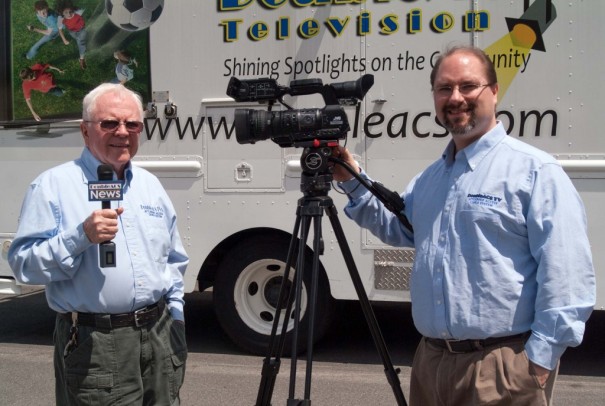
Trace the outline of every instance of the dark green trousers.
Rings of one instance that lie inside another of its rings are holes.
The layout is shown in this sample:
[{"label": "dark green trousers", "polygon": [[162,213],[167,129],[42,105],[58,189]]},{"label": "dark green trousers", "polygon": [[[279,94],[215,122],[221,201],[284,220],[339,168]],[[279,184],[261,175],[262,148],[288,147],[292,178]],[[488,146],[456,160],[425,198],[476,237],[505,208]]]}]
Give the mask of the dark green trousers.
[{"label": "dark green trousers", "polygon": [[108,330],[84,326],[78,326],[78,346],[65,357],[64,350],[68,341],[71,322],[57,315],[54,337],[55,350],[54,359],[56,386],[56,405],[61,406],[84,405],[133,405],[176,406],[180,404],[179,391],[184,379],[187,351],[184,324],[173,320],[166,306],[163,314],[157,322],[143,327],[125,327]]}]

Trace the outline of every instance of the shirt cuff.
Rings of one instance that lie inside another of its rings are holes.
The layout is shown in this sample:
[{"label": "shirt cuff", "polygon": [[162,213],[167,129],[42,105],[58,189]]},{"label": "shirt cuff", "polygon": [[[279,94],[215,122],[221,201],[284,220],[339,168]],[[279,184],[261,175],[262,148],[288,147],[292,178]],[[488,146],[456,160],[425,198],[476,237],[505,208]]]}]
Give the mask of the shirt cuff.
[{"label": "shirt cuff", "polygon": [[525,345],[525,350],[530,361],[544,368],[551,370],[551,371],[555,369],[562,355],[567,347],[565,346],[551,344],[544,341],[532,334]]},{"label": "shirt cuff", "polygon": [[170,312],[173,319],[174,320],[176,320],[184,322],[184,314],[183,307],[182,303],[173,301],[173,302],[169,303],[168,306]]},{"label": "shirt cuff", "polygon": [[[339,187],[346,193],[351,200],[354,200],[362,196],[368,192],[368,191],[355,177],[351,179],[344,182],[338,182]],[[361,170],[359,176],[366,181],[370,181],[370,180],[364,170],[360,168]]]},{"label": "shirt cuff", "polygon": [[88,238],[85,232],[83,226],[83,222],[77,226],[75,230],[63,233],[62,237],[67,251],[71,253],[73,257],[77,256],[93,245]]}]

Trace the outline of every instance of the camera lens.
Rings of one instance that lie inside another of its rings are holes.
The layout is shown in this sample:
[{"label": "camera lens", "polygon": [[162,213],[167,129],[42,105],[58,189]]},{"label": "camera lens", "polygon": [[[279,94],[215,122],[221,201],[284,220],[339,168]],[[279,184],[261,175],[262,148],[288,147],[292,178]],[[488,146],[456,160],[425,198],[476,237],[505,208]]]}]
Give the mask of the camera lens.
[{"label": "camera lens", "polygon": [[270,137],[270,132],[268,128],[271,121],[271,112],[254,110],[255,109],[236,109],[234,119],[235,129],[237,142],[241,144],[245,144],[249,143],[253,144],[257,141],[265,140]]}]

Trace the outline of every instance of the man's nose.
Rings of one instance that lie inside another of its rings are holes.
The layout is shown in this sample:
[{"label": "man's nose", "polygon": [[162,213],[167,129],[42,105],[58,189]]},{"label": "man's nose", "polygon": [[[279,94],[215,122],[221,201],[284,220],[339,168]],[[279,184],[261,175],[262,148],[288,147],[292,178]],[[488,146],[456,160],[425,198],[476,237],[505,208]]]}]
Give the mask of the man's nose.
[{"label": "man's nose", "polygon": [[115,132],[116,135],[124,136],[128,136],[129,134],[129,133],[126,127],[126,122],[119,122],[118,126]]},{"label": "man's nose", "polygon": [[460,90],[458,86],[453,86],[452,88],[452,92],[449,98],[451,99],[449,100],[463,100],[464,98],[463,94],[460,91]]}]

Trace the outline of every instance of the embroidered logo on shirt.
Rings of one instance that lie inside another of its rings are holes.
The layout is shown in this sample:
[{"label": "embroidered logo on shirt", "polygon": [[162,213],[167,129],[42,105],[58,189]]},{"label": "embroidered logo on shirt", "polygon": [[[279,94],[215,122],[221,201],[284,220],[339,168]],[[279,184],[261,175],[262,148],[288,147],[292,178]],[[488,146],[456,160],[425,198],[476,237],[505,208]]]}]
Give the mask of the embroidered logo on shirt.
[{"label": "embroidered logo on shirt", "polygon": [[468,194],[467,197],[469,204],[474,205],[478,205],[488,207],[493,207],[502,201],[502,198],[486,194]]},{"label": "embroidered logo on shirt", "polygon": [[148,215],[153,217],[162,218],[163,218],[164,214],[164,211],[162,207],[158,206],[141,205],[141,209]]}]

